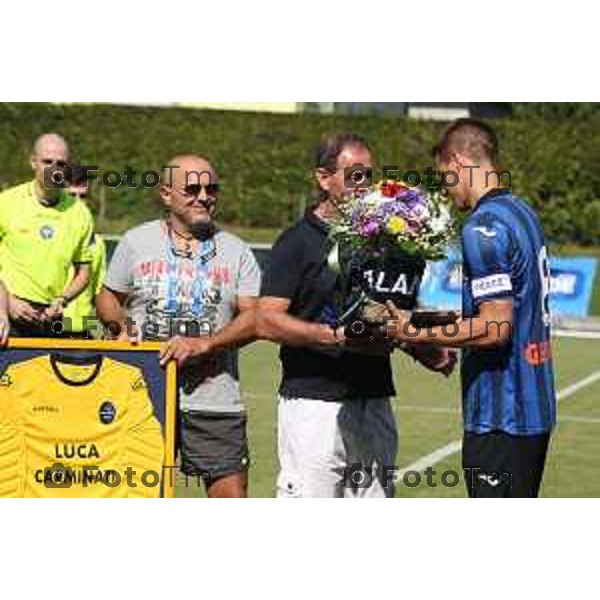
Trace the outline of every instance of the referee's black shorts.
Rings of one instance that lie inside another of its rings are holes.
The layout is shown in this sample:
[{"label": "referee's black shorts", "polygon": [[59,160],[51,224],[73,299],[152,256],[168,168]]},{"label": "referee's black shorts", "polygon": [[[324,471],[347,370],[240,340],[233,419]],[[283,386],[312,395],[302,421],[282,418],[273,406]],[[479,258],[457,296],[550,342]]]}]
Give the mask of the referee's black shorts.
[{"label": "referee's black shorts", "polygon": [[550,434],[534,436],[515,436],[500,431],[481,435],[466,433],[463,446],[463,468],[470,498],[538,498],[544,472],[550,440]]}]

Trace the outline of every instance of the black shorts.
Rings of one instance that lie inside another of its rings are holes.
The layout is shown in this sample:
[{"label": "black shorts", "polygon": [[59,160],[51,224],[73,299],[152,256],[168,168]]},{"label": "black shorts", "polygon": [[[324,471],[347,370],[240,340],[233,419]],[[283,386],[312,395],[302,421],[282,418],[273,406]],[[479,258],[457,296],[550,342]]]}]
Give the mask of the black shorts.
[{"label": "black shorts", "polygon": [[538,498],[544,472],[550,440],[550,434],[534,436],[513,436],[500,431],[487,434],[480,435],[465,433],[463,449],[463,465],[469,496],[473,498]]},{"label": "black shorts", "polygon": [[247,418],[245,413],[230,414],[195,412],[180,412],[179,447],[181,463],[181,470],[185,476],[203,478],[208,487],[218,480],[233,475],[246,473],[250,466],[250,461],[246,429]]}]

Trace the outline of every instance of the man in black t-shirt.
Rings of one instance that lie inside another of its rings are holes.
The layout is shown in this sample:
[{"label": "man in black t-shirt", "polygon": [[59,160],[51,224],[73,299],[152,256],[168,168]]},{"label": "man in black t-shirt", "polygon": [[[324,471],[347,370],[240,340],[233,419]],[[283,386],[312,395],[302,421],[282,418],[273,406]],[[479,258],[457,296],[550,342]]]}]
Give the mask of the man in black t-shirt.
[{"label": "man in black t-shirt", "polygon": [[[283,379],[280,389],[279,418],[279,448],[280,475],[277,488],[279,497],[394,497],[393,485],[387,482],[383,469],[394,465],[398,448],[397,428],[389,398],[395,395],[388,341],[349,345],[342,329],[336,329],[340,308],[334,300],[339,292],[339,277],[329,266],[329,223],[350,191],[346,177],[348,171],[358,167],[357,175],[367,181],[373,158],[366,141],[357,135],[346,134],[327,138],[318,149],[316,174],[321,199],[297,225],[284,233],[274,247],[263,285],[257,320],[259,336],[281,344]],[[435,353],[427,352],[415,357],[431,370],[447,374],[452,368],[452,359],[445,349]]]}]

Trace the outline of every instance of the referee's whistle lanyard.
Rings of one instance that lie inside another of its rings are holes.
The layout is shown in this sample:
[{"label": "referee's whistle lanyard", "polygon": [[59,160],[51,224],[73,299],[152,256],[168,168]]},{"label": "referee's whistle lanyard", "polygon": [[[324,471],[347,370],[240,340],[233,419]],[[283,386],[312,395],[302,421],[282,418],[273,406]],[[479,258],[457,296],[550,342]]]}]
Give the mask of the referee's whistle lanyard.
[{"label": "referee's whistle lanyard", "polygon": [[[216,245],[214,237],[202,242],[200,251],[196,257],[196,279],[192,286],[192,314],[197,317],[202,315],[204,307],[204,298],[209,286],[208,275],[208,262],[216,255]],[[170,232],[168,229],[165,237],[168,274],[166,312],[172,315],[176,315],[181,311],[184,295],[178,291],[184,287],[180,285],[178,267],[184,257],[175,251]]]}]

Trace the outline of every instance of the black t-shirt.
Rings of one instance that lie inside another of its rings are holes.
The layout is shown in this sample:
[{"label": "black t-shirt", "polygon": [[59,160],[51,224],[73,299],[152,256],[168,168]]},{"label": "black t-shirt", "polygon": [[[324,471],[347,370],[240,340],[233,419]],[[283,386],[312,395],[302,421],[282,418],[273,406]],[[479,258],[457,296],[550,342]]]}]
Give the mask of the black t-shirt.
[{"label": "black t-shirt", "polygon": [[[327,260],[331,247],[328,237],[329,226],[309,210],[297,225],[284,233],[275,245],[270,258],[270,263],[263,281],[262,296],[291,299],[289,313],[305,321],[333,325],[338,317],[334,295],[339,284],[338,277],[329,267]],[[285,397],[335,401],[395,396],[390,358],[361,355],[346,348],[298,348],[283,346],[281,350],[283,378],[279,393]]]}]

